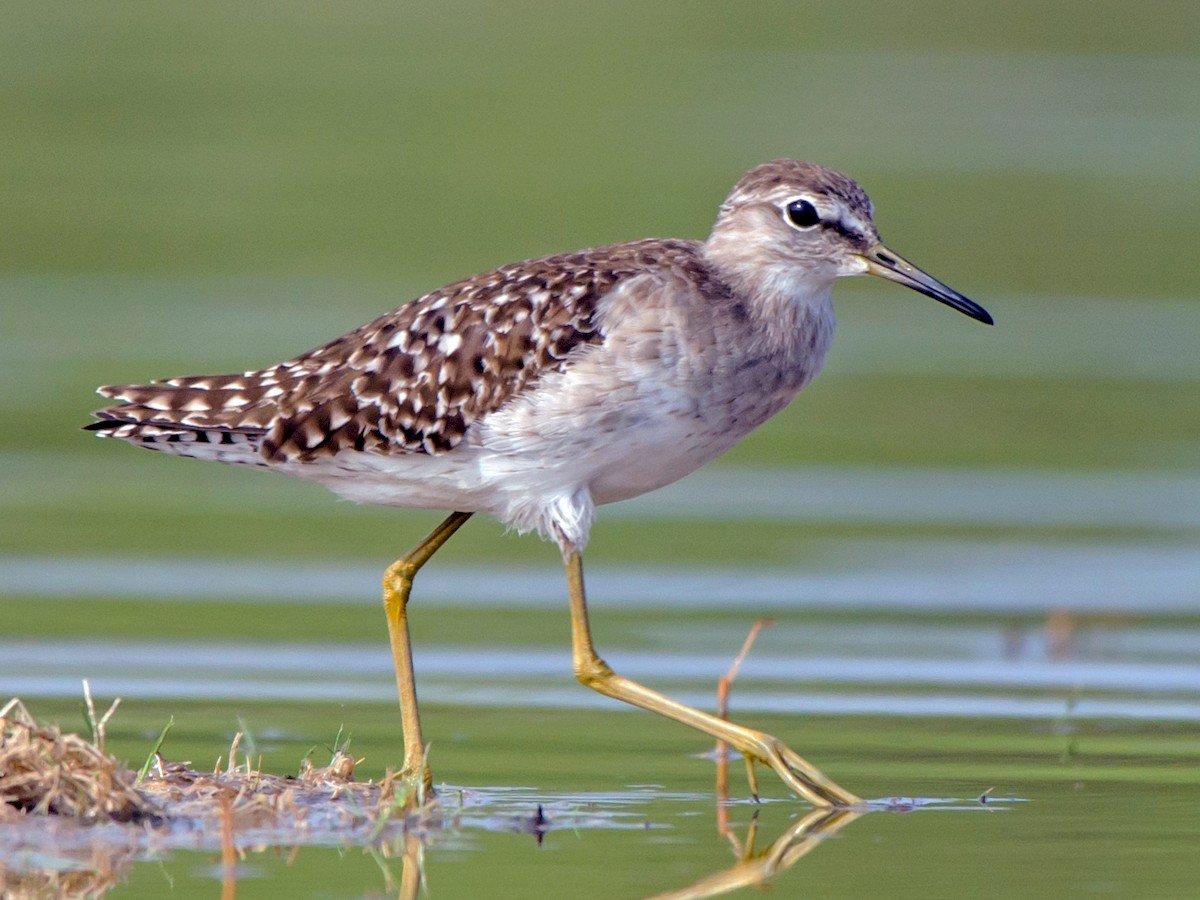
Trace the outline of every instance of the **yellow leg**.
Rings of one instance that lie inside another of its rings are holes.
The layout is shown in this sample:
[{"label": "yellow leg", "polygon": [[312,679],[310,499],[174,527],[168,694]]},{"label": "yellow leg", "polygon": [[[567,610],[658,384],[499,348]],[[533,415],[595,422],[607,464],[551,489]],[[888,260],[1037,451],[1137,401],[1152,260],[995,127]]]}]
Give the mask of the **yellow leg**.
[{"label": "yellow leg", "polygon": [[455,512],[444,520],[436,529],[411,551],[388,568],[383,579],[383,602],[387,619],[401,709],[404,746],[403,778],[410,779],[420,778],[426,791],[432,789],[432,776],[426,761],[415,686],[410,637],[406,609],[414,577],[420,569],[447,540],[470,518],[471,513]]},{"label": "yellow leg", "polygon": [[676,720],[729,744],[745,755],[748,761],[758,761],[772,768],[790,789],[818,807],[843,807],[861,805],[864,801],[838,785],[776,738],[761,732],[740,726],[673,700],[636,682],[615,674],[595,652],[590,631],[584,588],[582,557],[578,551],[570,550],[566,556],[572,627],[574,672],[578,680],[600,693]]}]

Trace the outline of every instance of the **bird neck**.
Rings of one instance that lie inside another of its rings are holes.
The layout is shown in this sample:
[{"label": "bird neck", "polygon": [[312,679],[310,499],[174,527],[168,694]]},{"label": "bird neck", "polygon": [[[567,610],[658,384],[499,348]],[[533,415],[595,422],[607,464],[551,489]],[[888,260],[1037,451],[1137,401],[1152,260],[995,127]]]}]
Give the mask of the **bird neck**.
[{"label": "bird neck", "polygon": [[743,243],[714,241],[711,237],[704,250],[707,261],[716,276],[729,290],[735,302],[743,306],[754,323],[759,352],[810,355],[818,368],[832,337],[834,321],[831,294],[836,275],[821,267],[807,268],[785,260],[763,259],[761,250]]}]

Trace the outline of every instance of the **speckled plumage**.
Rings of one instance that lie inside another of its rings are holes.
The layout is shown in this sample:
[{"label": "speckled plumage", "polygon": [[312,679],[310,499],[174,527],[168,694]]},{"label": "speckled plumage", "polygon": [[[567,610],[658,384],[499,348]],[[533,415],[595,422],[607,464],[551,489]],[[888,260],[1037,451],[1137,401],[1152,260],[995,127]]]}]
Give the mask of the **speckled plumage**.
[{"label": "speckled plumage", "polygon": [[[320,482],[360,502],[489,512],[513,528],[543,532],[565,548],[585,546],[596,504],[623,499],[671,483],[725,450],[780,409],[820,370],[834,330],[830,292],[835,277],[873,271],[863,254],[879,245],[868,198],[854,181],[827,168],[781,159],[753,169],[734,186],[707,241],[641,240],[510,264],[439,289],[305,354],[270,368],[231,375],[174,378],[142,386],[117,385],[99,391],[119,403],[100,410],[89,429],[158,450],[230,463],[268,467]],[[787,219],[786,204],[796,197],[810,198],[821,210],[820,228],[797,228]]]}]

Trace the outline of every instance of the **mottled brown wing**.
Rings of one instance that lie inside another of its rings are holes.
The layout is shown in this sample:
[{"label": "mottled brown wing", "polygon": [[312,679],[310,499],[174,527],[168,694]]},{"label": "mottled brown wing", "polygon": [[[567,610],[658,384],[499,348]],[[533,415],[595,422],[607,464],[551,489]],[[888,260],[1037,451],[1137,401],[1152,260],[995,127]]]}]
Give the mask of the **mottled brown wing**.
[{"label": "mottled brown wing", "polygon": [[560,370],[573,350],[602,340],[596,321],[596,302],[623,278],[663,265],[696,264],[694,242],[648,240],[553,256],[502,267],[432,292],[316,349],[268,369],[236,375],[176,378],[145,386],[113,386],[100,391],[125,403],[100,411],[91,428],[148,444],[145,435],[153,432],[156,440],[192,440],[229,441],[225,434],[245,435],[268,462],[309,461],[345,451],[446,453],[462,441],[472,423],[515,396],[543,374]]}]

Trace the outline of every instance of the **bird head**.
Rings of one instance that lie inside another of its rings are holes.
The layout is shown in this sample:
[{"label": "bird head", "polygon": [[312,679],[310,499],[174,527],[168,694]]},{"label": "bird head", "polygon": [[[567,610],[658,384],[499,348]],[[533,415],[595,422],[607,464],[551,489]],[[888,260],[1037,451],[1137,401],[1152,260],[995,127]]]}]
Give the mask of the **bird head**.
[{"label": "bird head", "polygon": [[720,272],[742,290],[794,297],[826,297],[836,277],[872,275],[909,287],[988,325],[994,321],[985,309],[904,259],[881,242],[873,220],[874,206],[856,181],[834,170],[797,160],[777,160],[754,167],[739,180],[721,207],[714,229],[705,246],[706,254]]}]

